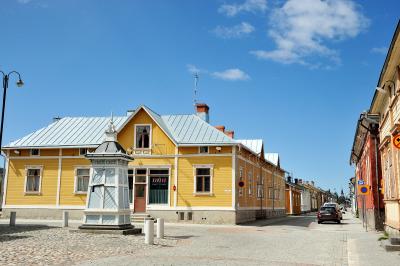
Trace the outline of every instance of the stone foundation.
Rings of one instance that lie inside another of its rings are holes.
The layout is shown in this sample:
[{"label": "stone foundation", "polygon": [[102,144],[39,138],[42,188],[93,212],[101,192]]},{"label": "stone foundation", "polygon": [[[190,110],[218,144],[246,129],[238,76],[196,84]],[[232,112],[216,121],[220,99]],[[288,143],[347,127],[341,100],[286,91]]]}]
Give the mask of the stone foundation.
[{"label": "stone foundation", "polygon": [[10,216],[10,212],[15,211],[16,213],[16,218],[29,219],[49,219],[62,220],[62,215],[63,211],[68,211],[69,213],[69,219],[74,220],[82,220],[83,218],[83,210],[56,209],[51,209],[39,208],[35,209],[15,208],[3,208],[2,218],[9,218]]},{"label": "stone foundation", "polygon": [[178,223],[183,223],[206,224],[235,224],[235,211],[228,211],[210,210],[206,211],[192,210],[178,211],[172,210],[174,211],[168,210],[148,210],[147,213],[149,213],[152,217],[157,218],[164,218],[165,222]]}]

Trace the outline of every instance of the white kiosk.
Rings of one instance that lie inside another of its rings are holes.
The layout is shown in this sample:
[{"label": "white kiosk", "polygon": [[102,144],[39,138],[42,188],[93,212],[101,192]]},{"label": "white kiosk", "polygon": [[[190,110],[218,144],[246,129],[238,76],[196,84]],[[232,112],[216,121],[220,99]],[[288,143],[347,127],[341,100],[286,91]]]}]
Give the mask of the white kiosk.
[{"label": "white kiosk", "polygon": [[89,231],[101,230],[106,231],[118,230],[125,234],[141,233],[141,229],[135,228],[131,225],[130,215],[131,211],[129,207],[129,195],[128,178],[127,174],[128,170],[128,162],[133,160],[116,140],[116,131],[111,118],[109,126],[105,133],[105,140],[95,151],[86,155],[92,164],[90,175],[86,205],[83,223],[78,229]]}]

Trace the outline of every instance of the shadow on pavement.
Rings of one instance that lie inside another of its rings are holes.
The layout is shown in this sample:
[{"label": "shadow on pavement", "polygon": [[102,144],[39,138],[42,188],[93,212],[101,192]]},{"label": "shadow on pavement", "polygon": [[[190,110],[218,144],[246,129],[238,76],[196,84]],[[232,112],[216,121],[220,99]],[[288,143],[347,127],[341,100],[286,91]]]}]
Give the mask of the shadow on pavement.
[{"label": "shadow on pavement", "polygon": [[311,223],[316,221],[316,216],[314,215],[301,215],[299,216],[290,216],[278,218],[265,219],[261,220],[257,220],[252,222],[241,224],[243,226],[256,226],[260,227],[269,226],[293,226],[304,227],[308,227]]},{"label": "shadow on pavement", "polygon": [[177,240],[186,239],[198,237],[199,236],[189,235],[184,235],[182,236],[167,236],[164,238],[168,239]]},{"label": "shadow on pavement", "polygon": [[19,233],[33,231],[50,229],[55,227],[44,225],[17,225],[13,227],[11,227],[7,224],[0,224],[0,243],[3,242],[19,239],[27,238],[30,236],[25,236],[13,235]]}]

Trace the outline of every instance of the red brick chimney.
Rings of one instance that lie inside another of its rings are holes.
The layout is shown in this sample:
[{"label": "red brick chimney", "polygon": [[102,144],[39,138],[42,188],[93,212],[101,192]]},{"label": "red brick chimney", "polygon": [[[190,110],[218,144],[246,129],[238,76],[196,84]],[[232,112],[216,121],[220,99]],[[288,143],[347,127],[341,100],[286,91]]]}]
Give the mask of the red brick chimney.
[{"label": "red brick chimney", "polygon": [[215,128],[224,133],[225,133],[225,126],[221,125],[217,125],[219,126],[215,126]]},{"label": "red brick chimney", "polygon": [[234,137],[234,131],[232,130],[228,130],[224,132],[227,136],[233,139]]},{"label": "red brick chimney", "polygon": [[197,103],[196,106],[196,115],[198,116],[206,122],[209,123],[209,106],[207,104],[203,103]]}]

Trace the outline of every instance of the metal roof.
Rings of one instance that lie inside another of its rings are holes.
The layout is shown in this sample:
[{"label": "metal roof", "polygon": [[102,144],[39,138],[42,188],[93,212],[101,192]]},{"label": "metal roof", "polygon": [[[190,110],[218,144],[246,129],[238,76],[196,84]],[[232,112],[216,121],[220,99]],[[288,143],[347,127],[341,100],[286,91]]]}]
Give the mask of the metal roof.
[{"label": "metal roof", "polygon": [[[65,117],[48,125],[48,126],[38,130],[22,138],[12,142],[5,146],[5,148],[32,147],[48,147],[69,146],[73,147],[84,146],[96,146],[102,143],[104,139],[104,133],[110,121],[110,117]],[[128,117],[124,116],[124,117],[113,117],[114,125],[118,128],[123,124]]]},{"label": "metal roof", "polygon": [[265,159],[270,162],[276,166],[279,166],[279,154],[277,153],[265,153],[264,156]]},{"label": "metal roof", "polygon": [[236,142],[240,143],[245,146],[253,152],[257,154],[258,155],[260,155],[262,151],[263,144],[263,140],[261,139],[248,139],[246,140],[236,140]]},{"label": "metal roof", "polygon": [[196,144],[237,144],[234,140],[200,118],[196,115],[164,115],[160,117],[165,123],[168,129],[172,132],[173,136],[179,144],[187,145]]},{"label": "metal roof", "polygon": [[[5,148],[54,147],[65,146],[74,147],[81,147],[96,146],[102,143],[104,139],[104,133],[111,118],[107,117],[67,117],[61,119],[18,140],[12,142],[4,147]],[[237,144],[237,142],[212,126],[194,114],[188,115],[160,115],[145,106],[140,106],[136,111],[126,116],[114,117],[114,124],[119,132],[140,109],[144,109],[173,141],[179,145],[218,145]]]}]

